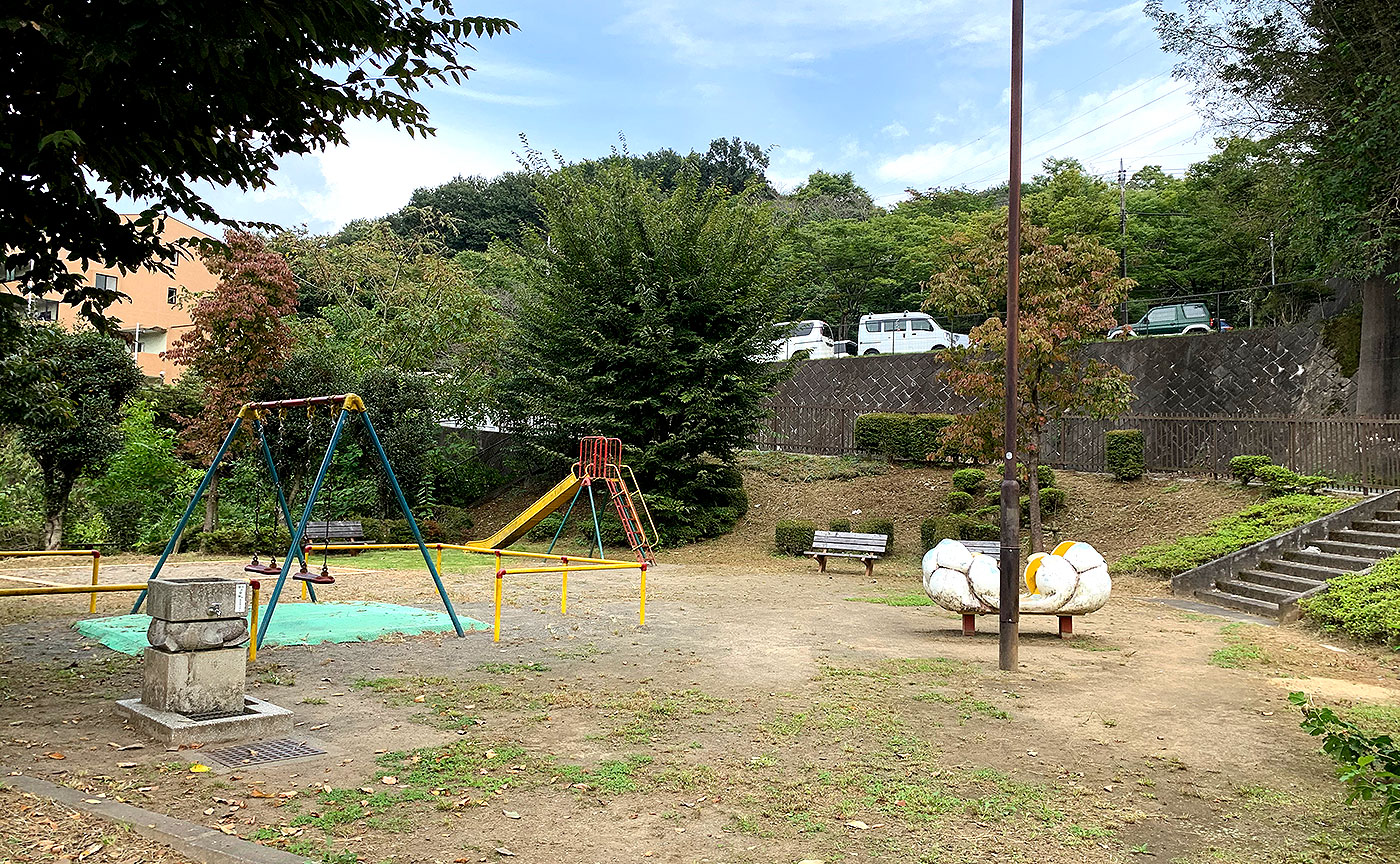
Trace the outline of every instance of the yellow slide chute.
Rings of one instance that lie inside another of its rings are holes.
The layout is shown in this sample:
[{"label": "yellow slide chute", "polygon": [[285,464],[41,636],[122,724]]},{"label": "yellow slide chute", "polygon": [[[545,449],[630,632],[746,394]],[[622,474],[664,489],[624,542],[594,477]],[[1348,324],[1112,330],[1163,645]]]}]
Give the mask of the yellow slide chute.
[{"label": "yellow slide chute", "polygon": [[581,479],[571,471],[569,474],[495,534],[483,540],[473,541],[470,545],[483,548],[502,549],[509,547],[542,521],[569,501],[580,487]]}]

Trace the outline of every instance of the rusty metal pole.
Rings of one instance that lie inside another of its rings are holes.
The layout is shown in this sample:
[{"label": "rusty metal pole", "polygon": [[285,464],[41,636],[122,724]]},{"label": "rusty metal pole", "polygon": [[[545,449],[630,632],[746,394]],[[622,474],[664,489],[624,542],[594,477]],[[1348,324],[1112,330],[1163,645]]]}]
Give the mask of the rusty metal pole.
[{"label": "rusty metal pole", "polygon": [[1016,459],[1018,402],[1017,395],[1021,215],[1022,97],[1024,34],[1024,0],[1012,0],[1011,43],[1011,80],[1008,251],[1008,280],[1007,284],[1004,469],[1001,487],[1001,537],[999,615],[999,670],[1014,670],[1018,668],[1020,570],[1020,509]]}]

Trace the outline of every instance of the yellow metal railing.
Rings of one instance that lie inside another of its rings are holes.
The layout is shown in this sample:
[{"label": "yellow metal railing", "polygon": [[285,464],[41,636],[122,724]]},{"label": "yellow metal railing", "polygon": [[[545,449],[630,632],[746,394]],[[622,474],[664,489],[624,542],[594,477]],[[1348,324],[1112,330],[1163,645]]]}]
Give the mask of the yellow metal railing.
[{"label": "yellow metal railing", "polygon": [[[63,556],[92,556],[91,589],[82,591],[60,591],[38,592],[33,593],[89,593],[89,614],[96,614],[97,596],[100,573],[101,557],[101,551],[93,549],[83,550],[34,550],[0,551],[0,558],[16,557]],[[0,593],[0,596],[27,596],[23,593]],[[10,592],[10,588],[5,591]]]}]

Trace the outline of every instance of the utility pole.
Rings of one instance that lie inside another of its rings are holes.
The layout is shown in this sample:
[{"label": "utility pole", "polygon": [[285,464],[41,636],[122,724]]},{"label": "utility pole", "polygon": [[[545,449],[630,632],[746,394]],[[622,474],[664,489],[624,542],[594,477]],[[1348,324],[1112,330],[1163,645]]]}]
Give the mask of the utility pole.
[{"label": "utility pole", "polygon": [[1000,490],[1001,544],[999,602],[999,670],[1014,670],[1018,668],[1020,571],[1020,510],[1016,460],[1018,405],[1018,351],[1022,173],[1022,91],[1024,40],[1024,0],[1012,0],[1011,43],[1011,74],[1008,256],[1005,380],[1004,472]]},{"label": "utility pole", "polygon": [[[1123,161],[1120,157],[1120,168],[1118,174],[1118,179],[1120,194],[1120,246],[1121,274],[1123,278],[1127,279],[1126,232],[1127,223],[1126,202],[1126,172]],[[1124,325],[1128,325],[1128,300],[1125,296],[1124,305]]]}]

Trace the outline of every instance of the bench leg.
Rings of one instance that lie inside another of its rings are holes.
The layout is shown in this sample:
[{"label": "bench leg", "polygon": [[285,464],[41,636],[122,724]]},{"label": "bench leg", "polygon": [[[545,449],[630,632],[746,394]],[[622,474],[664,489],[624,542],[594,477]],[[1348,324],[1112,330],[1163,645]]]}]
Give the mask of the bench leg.
[{"label": "bench leg", "polygon": [[1059,636],[1063,639],[1073,634],[1073,621],[1072,616],[1064,615],[1058,616],[1059,622]]},{"label": "bench leg", "polygon": [[873,566],[875,558],[867,558],[863,559],[865,566],[865,574],[867,578],[873,578]]},{"label": "bench leg", "polygon": [[971,636],[976,634],[976,614],[963,614],[962,619],[962,634],[965,636]]},{"label": "bench leg", "polygon": [[814,557],[819,566],[819,572],[823,573],[826,572],[826,556],[822,555],[816,555]]}]

